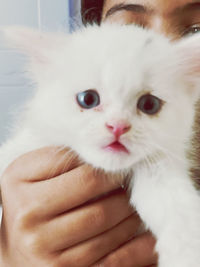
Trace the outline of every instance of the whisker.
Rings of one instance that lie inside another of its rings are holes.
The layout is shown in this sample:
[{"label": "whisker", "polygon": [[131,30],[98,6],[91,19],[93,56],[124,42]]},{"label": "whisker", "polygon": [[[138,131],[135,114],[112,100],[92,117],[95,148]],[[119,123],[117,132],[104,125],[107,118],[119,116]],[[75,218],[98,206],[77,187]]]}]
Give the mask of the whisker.
[{"label": "whisker", "polygon": [[[58,169],[61,162],[66,158],[66,162],[62,168],[62,171],[61,169],[60,173],[64,173],[64,169],[65,171],[68,165],[69,167],[75,159],[77,157],[75,153],[70,149],[71,150],[67,150],[59,159],[55,160],[55,165],[53,165],[49,172],[48,176],[48,180],[49,179],[55,175]],[[64,145],[55,150],[53,157],[55,156],[66,149],[68,149],[69,148]],[[51,159],[48,160],[52,160],[52,157]]]}]

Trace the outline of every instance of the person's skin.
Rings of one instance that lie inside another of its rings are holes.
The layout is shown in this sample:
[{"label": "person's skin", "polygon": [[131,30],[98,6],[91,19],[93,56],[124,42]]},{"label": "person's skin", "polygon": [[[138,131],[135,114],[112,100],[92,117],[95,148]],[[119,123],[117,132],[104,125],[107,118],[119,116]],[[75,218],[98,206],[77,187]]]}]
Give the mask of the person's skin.
[{"label": "person's skin", "polygon": [[[115,184],[101,174],[95,174],[93,170],[86,165],[82,165],[77,161],[63,156],[63,152],[55,153],[55,148],[44,148],[24,155],[11,164],[4,174],[1,185],[3,206],[3,217],[0,232],[0,266],[5,267],[24,267],[28,266],[55,267],[85,267],[89,266],[124,267],[138,267],[155,266],[156,258],[154,251],[155,240],[150,233],[144,233],[136,237],[137,232],[140,225],[140,220],[130,207],[126,193]],[[151,28],[169,37],[173,40],[198,32],[200,23],[200,5],[198,1],[182,0],[105,0],[102,21],[107,20],[126,23],[135,23],[141,26]],[[53,174],[52,167],[57,165]]]},{"label": "person's skin", "polygon": [[[135,254],[135,264],[130,263],[130,255],[125,266],[136,266],[140,263],[145,266],[156,261],[156,256],[152,253],[154,241],[150,234],[146,233],[129,242],[130,238],[136,234],[140,227],[140,221],[137,214],[133,211],[129,204],[126,192],[119,188],[119,184],[111,181],[101,173],[97,173],[90,167],[81,163],[75,158],[66,156],[66,150],[59,150],[53,147],[40,149],[21,156],[9,166],[3,175],[1,182],[1,186],[3,206],[3,216],[0,234],[0,266],[5,267],[63,267],[76,267],[97,266],[100,259],[113,257],[110,253],[126,243],[127,250],[126,255]],[[141,260],[141,248],[148,253]],[[123,248],[116,254],[123,258]],[[114,266],[121,266],[117,262]],[[116,261],[115,257],[111,262]]]},{"label": "person's skin", "polygon": [[118,22],[118,21],[122,22],[126,24],[130,24],[134,23],[145,28],[150,28],[154,30],[159,33],[163,34],[173,40],[178,39],[191,34],[198,32],[200,28],[200,0],[133,0],[105,0],[102,19],[103,21],[107,20],[114,21]]}]

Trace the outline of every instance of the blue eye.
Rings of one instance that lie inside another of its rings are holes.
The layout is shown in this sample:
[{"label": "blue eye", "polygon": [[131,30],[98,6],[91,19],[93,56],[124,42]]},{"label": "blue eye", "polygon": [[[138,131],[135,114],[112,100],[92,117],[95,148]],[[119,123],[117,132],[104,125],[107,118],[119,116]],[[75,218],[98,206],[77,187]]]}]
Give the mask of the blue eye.
[{"label": "blue eye", "polygon": [[77,101],[78,103],[82,108],[89,109],[93,108],[99,105],[100,103],[100,98],[98,93],[94,90],[87,90],[78,94],[77,95]]},{"label": "blue eye", "polygon": [[137,108],[143,112],[144,113],[149,115],[153,115],[159,112],[162,106],[162,101],[158,98],[152,95],[148,94],[141,96],[140,99],[138,101]]}]

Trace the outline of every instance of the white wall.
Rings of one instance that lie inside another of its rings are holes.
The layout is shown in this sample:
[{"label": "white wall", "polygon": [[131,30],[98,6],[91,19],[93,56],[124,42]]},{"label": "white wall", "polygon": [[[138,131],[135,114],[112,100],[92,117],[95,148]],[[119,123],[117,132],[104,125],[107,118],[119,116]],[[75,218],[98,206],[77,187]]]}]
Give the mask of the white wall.
[{"label": "white wall", "polygon": [[[64,29],[69,29],[69,7],[68,0],[0,0],[0,26],[17,24],[18,25],[24,25],[34,27],[39,29],[52,31]],[[24,77],[23,68],[25,60],[23,56],[8,48],[4,45],[1,36],[0,39],[0,144],[6,139],[7,129],[12,122],[11,118],[12,118],[11,114],[15,112],[20,105],[31,93],[31,86],[29,81]]]}]

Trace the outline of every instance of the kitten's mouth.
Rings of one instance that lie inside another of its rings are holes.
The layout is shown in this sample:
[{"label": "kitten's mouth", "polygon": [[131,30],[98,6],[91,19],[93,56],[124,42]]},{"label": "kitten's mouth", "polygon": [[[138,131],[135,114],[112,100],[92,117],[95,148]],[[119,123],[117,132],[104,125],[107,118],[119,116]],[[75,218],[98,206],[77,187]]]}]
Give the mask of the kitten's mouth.
[{"label": "kitten's mouth", "polygon": [[115,153],[118,152],[123,152],[129,154],[129,152],[127,148],[122,144],[118,141],[114,141],[114,142],[110,144],[103,148],[108,151],[115,152]]}]

